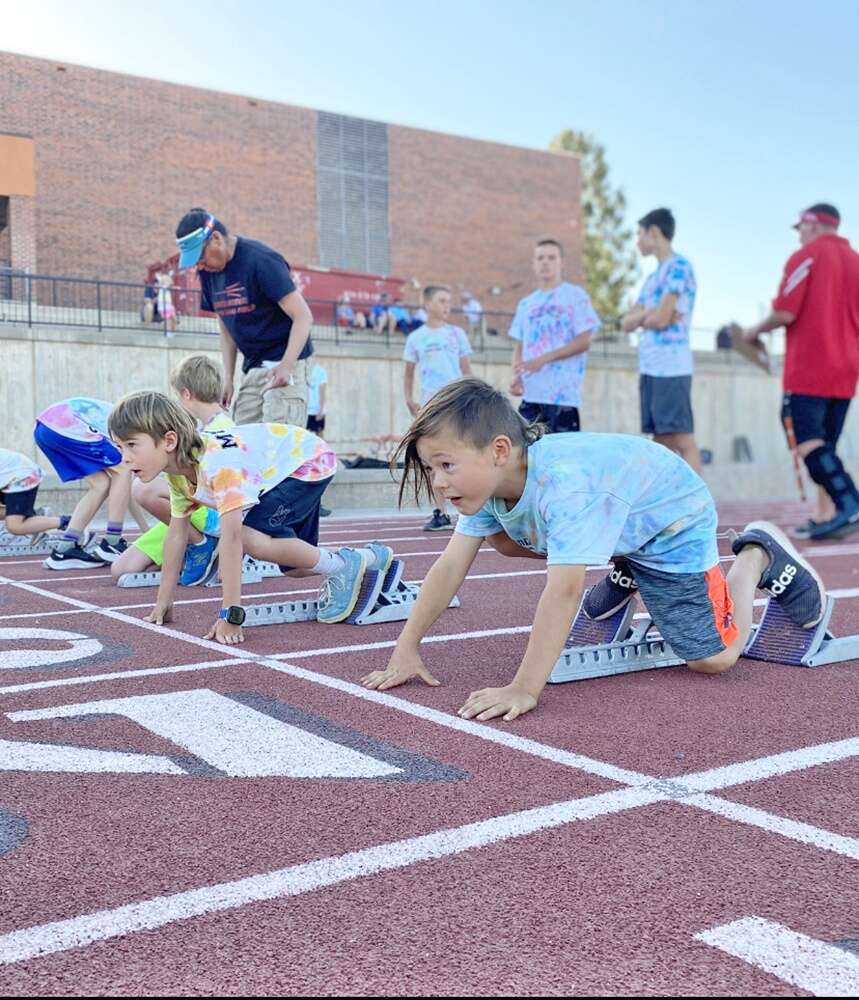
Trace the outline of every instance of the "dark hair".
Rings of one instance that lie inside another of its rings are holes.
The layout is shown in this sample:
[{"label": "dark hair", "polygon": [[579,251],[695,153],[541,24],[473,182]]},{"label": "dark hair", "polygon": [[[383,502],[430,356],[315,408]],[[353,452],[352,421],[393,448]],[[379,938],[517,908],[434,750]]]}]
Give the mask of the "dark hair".
[{"label": "dark hair", "polygon": [[659,208],[649,212],[638,221],[638,225],[646,230],[652,226],[656,226],[667,240],[672,241],[675,233],[676,223],[673,214],[668,208]]},{"label": "dark hair", "polygon": [[[176,231],[176,238],[179,239],[203,227],[206,223],[210,214],[207,210],[198,207],[191,209],[183,216],[178,225]],[[214,230],[224,236],[228,236],[228,231],[224,225],[215,218],[214,226]]]},{"label": "dark hair", "polygon": [[557,240],[553,238],[546,238],[544,239],[540,239],[535,245],[535,249],[547,245],[551,245],[557,247],[562,258],[564,255],[564,250],[562,244]]},{"label": "dark hair", "polygon": [[413,479],[415,501],[420,502],[421,493],[425,490],[428,497],[432,497],[431,479],[417,451],[420,438],[446,432],[476,448],[485,448],[496,436],[503,435],[509,437],[514,446],[525,448],[544,435],[545,429],[542,424],[532,424],[523,419],[514,408],[505,394],[478,378],[460,378],[450,383],[434,394],[422,408],[399,444],[391,461],[392,471],[402,460],[404,469],[399,491],[399,502],[401,506],[409,478]]},{"label": "dark hair", "polygon": [[423,291],[422,296],[423,301],[427,302],[440,292],[450,292],[449,286],[437,284],[426,285]]},{"label": "dark hair", "polygon": [[807,210],[808,211],[817,214],[825,214],[833,217],[840,222],[841,220],[840,213],[836,207],[827,203],[816,203]]}]

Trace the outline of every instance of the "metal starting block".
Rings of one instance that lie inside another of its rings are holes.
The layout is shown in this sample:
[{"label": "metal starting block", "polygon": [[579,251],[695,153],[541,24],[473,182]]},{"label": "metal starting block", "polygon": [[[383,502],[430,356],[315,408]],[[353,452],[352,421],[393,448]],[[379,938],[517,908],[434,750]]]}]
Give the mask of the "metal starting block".
[{"label": "metal starting block", "polygon": [[49,556],[56,546],[59,536],[52,540],[46,538],[33,545],[29,536],[16,536],[4,531],[0,535],[0,558],[16,556],[20,557],[33,556]]},{"label": "metal starting block", "polygon": [[[355,612],[345,621],[350,624],[364,625],[406,620],[419,592],[418,585],[405,583],[402,579],[405,567],[403,560],[394,560],[386,574],[373,570],[366,571]],[[318,608],[317,600],[303,600],[264,605],[252,605],[246,609],[245,627],[292,623],[316,620]],[[460,607],[459,598],[455,596],[448,607]]]},{"label": "metal starting block", "polygon": [[[646,638],[653,624],[649,616],[643,619],[638,627],[633,627],[636,600],[632,600],[611,618],[596,622],[589,620],[580,607],[570,632],[567,647],[559,658],[549,679],[550,684],[603,677],[679,665],[686,661],[675,654],[663,638]],[[836,637],[827,629],[834,605],[834,599],[828,594],[821,623],[812,629],[801,629],[788,619],[776,601],[769,600],[759,623],[752,626],[752,632],[742,655],[747,658],[788,665],[812,667],[855,659],[859,661],[859,636]]]},{"label": "metal starting block", "polygon": [[[258,561],[249,556],[245,556],[243,562],[242,585],[256,584],[264,579],[282,575],[279,566],[273,563]],[[124,574],[118,578],[117,585],[122,588],[137,588],[159,586],[161,579],[161,571],[147,571],[143,572]],[[208,577],[204,582],[204,586],[211,587],[218,586],[220,582],[216,563]]]}]

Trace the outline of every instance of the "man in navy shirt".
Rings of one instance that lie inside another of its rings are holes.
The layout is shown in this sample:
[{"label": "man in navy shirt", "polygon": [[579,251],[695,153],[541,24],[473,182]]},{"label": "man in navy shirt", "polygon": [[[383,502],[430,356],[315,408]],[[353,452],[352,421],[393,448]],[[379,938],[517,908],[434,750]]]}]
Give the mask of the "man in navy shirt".
[{"label": "man in navy shirt", "polygon": [[[224,406],[233,405],[233,417],[237,424],[266,422],[289,423],[302,427],[306,425],[308,381],[305,359],[314,353],[310,339],[312,313],[293,281],[287,261],[277,251],[257,241],[229,234],[225,226],[204,209],[194,208],[183,217],[176,230],[180,268],[197,267],[201,285],[201,309],[217,313],[224,370]],[[233,403],[235,366],[238,352],[242,353],[242,379]]]}]

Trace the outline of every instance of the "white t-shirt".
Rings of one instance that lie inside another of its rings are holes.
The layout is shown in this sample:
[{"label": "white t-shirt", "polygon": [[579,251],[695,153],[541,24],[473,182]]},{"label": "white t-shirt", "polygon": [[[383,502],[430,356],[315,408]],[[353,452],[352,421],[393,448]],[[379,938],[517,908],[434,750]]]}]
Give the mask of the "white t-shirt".
[{"label": "white t-shirt", "polygon": [[[538,289],[519,302],[509,333],[509,337],[522,342],[522,359],[526,361],[567,346],[577,336],[587,331],[597,332],[602,326],[585,289],[565,281],[555,288],[547,291]],[[577,407],[581,405],[581,390],[587,362],[587,351],[547,364],[538,371],[523,376],[524,400],[528,402]]]},{"label": "white t-shirt", "polygon": [[424,325],[409,335],[406,341],[403,357],[404,361],[416,364],[421,384],[421,405],[425,403],[439,390],[462,375],[460,359],[473,353],[467,336],[462,328],[449,324],[436,328]]},{"label": "white t-shirt", "polygon": [[23,454],[11,450],[0,448],[0,491],[11,493],[24,492],[39,486],[44,476],[44,472],[39,465]]}]

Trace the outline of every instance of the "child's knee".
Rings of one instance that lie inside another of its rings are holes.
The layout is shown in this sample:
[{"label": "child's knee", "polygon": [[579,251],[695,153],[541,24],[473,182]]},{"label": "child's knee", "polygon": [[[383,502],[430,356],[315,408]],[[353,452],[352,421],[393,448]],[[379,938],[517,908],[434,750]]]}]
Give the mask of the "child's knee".
[{"label": "child's knee", "polygon": [[156,479],[148,483],[144,483],[139,480],[135,480],[132,490],[132,494],[135,500],[148,511],[151,513],[151,507],[155,501],[161,498],[161,491],[159,481]]},{"label": "child's knee", "polygon": [[515,556],[521,551],[519,546],[504,532],[486,537],[485,541],[501,554],[508,556]]},{"label": "child's knee", "polygon": [[736,651],[728,647],[720,653],[713,656],[693,661],[689,661],[687,665],[692,670],[696,672],[714,675],[725,673],[734,665],[738,657]]},{"label": "child's knee", "polygon": [[86,477],[87,486],[91,491],[106,493],[109,491],[111,479],[107,472],[103,471],[99,471]]}]

